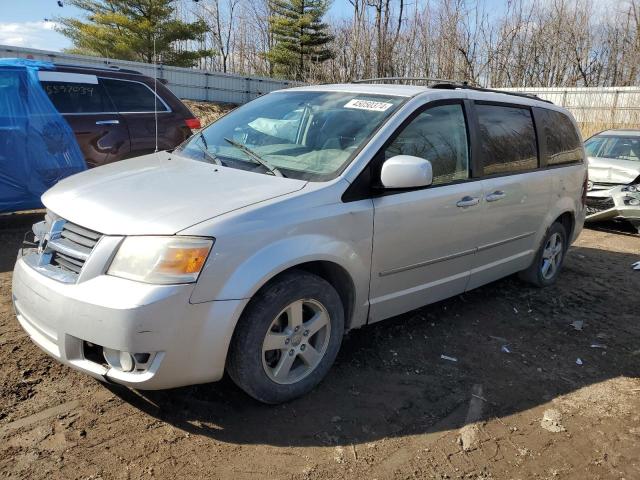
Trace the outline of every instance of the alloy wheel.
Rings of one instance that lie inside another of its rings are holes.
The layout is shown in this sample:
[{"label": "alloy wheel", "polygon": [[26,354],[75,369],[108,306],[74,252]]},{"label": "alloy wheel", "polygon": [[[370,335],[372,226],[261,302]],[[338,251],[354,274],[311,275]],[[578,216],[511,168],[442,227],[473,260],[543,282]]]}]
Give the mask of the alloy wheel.
[{"label": "alloy wheel", "polygon": [[563,247],[562,236],[556,232],[551,235],[548,240],[543,251],[542,258],[541,272],[542,276],[545,280],[550,280],[556,275],[561,263],[563,255]]},{"label": "alloy wheel", "polygon": [[262,359],[263,367],[268,377],[277,384],[290,384],[298,382],[313,372],[320,363],[326,352],[329,342],[331,330],[331,324],[328,310],[319,302],[312,299],[301,299],[293,302],[284,308],[273,320],[264,338],[262,349]]}]

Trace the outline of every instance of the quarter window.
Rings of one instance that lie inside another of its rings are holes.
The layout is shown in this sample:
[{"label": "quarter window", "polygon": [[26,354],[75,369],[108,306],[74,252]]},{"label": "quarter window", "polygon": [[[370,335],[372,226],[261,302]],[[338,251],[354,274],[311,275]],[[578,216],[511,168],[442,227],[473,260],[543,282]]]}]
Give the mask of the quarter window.
[{"label": "quarter window", "polygon": [[465,120],[462,106],[458,104],[452,104],[433,107],[422,112],[408,124],[385,150],[385,160],[396,155],[410,155],[426,159],[431,162],[433,170],[433,185],[442,184],[469,178],[469,153]]},{"label": "quarter window", "polygon": [[151,89],[142,83],[112,79],[101,78],[100,83],[104,85],[110,97],[114,102],[118,112],[153,112],[157,109],[159,111],[166,111],[167,109],[163,102],[158,98],[156,102],[154,93]]},{"label": "quarter window", "polygon": [[59,81],[41,81],[42,86],[51,101],[58,111],[63,114],[96,113],[113,112],[114,108],[102,86],[98,83],[83,83]]},{"label": "quarter window", "polygon": [[481,145],[483,155],[485,175],[516,173],[537,168],[538,164],[536,136],[531,111],[527,108],[506,106],[484,105],[476,105]]},{"label": "quarter window", "polygon": [[549,110],[545,110],[545,131],[547,150],[547,165],[554,165],[583,162],[583,158],[582,147],[580,139],[572,122],[567,116],[559,112]]}]

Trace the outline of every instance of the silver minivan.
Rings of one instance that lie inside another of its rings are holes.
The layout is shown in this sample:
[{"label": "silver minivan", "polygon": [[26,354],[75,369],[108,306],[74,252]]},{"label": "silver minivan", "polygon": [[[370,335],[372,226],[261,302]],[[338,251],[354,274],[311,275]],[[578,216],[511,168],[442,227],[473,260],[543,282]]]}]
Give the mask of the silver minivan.
[{"label": "silver minivan", "polygon": [[445,83],[430,87],[361,83],[304,87],[270,93],[231,112],[176,149],[104,166],[67,178],[43,195],[47,218],[33,227],[33,239],[22,247],[13,275],[13,298],[18,321],[38,346],[60,361],[97,378],[139,389],[160,389],[220,380],[225,370],[246,393],[265,403],[281,403],[310,391],[326,375],[336,357],[345,332],[461,293],[514,273],[538,288],[555,283],[567,249],[583,228],[587,179],[584,149],[575,123],[568,111],[536,98]]}]

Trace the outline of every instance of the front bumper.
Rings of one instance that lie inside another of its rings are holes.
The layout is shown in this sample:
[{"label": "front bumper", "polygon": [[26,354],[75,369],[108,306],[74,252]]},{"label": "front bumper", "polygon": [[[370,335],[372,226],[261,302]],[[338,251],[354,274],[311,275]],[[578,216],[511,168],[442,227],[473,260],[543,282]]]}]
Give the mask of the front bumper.
[{"label": "front bumper", "polygon": [[618,186],[608,189],[602,189],[588,192],[587,197],[587,208],[588,212],[585,221],[588,222],[593,222],[611,220],[625,220],[629,221],[635,225],[640,227],[640,205],[635,205],[629,204],[633,201],[640,201],[640,193],[636,192],[628,192],[621,189],[625,186]]},{"label": "front bumper", "polygon": [[[13,275],[13,301],[18,321],[34,342],[43,350],[61,362],[101,380],[111,381],[139,389],[161,389],[219,380],[223,375],[227,351],[234,327],[247,300],[214,301],[192,305],[189,300],[194,285],[151,285],[105,275],[99,275],[86,281],[74,284],[64,283],[42,274],[33,267],[37,254],[31,253],[17,260]],[[151,352],[148,364],[143,371],[126,372],[97,361],[85,353],[87,343],[124,352]]]}]

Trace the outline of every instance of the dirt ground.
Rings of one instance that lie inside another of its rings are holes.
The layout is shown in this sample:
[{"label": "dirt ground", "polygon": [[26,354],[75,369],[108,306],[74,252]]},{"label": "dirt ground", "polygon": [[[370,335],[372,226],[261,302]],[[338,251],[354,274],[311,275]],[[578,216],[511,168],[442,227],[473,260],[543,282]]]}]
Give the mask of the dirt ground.
[{"label": "dirt ground", "polygon": [[[226,379],[218,383],[160,392],[136,392],[105,385],[56,363],[31,343],[14,318],[11,303],[11,270],[19,242],[36,215],[6,220],[0,227],[0,478],[49,479],[227,478],[232,479],[460,479],[640,479],[640,274],[629,267],[640,258],[640,237],[623,232],[586,230],[569,253],[557,288],[534,290],[509,277],[470,293],[350,333],[328,378],[312,394],[284,406],[268,407],[251,400]],[[581,331],[569,324],[582,320]],[[441,359],[441,355],[457,358],[457,362]]]},{"label": "dirt ground", "polygon": [[220,103],[197,101],[182,99],[181,101],[190,109],[193,114],[197,116],[200,120],[203,128],[227,113],[237,107],[237,105],[228,103]]}]

